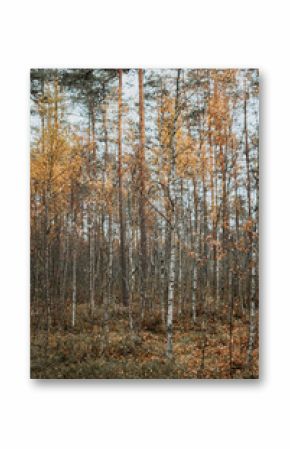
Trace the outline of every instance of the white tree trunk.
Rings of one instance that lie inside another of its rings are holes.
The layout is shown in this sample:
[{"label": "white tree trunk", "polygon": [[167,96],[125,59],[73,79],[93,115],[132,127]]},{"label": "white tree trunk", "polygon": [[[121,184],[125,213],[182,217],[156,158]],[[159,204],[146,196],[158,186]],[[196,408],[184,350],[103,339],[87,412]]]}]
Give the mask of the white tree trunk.
[{"label": "white tree trunk", "polygon": [[76,322],[76,247],[75,249],[76,242],[74,242],[73,255],[73,286],[72,305],[72,327],[74,327]]},{"label": "white tree trunk", "polygon": [[174,296],[175,274],[175,262],[176,256],[175,239],[174,224],[173,222],[172,227],[170,234],[171,246],[170,251],[169,270],[169,274],[168,279],[169,277],[168,294],[168,302],[167,323],[167,357],[172,359],[173,351],[173,314]]},{"label": "white tree trunk", "polygon": [[175,285],[175,275],[176,253],[176,244],[175,240],[176,224],[176,164],[175,160],[176,156],[175,145],[175,137],[178,114],[179,84],[180,70],[179,68],[177,72],[176,87],[175,110],[174,115],[173,128],[170,140],[170,144],[169,147],[171,152],[170,159],[170,171],[168,184],[169,198],[171,204],[170,219],[170,236],[169,240],[170,244],[169,270],[168,277],[168,296],[167,301],[168,301],[167,324],[167,356],[170,360],[173,355],[173,312]]},{"label": "white tree trunk", "polygon": [[90,310],[92,314],[94,313],[95,303],[95,205],[94,205],[91,211],[90,224]]},{"label": "white tree trunk", "polygon": [[113,288],[112,281],[112,277],[113,257],[113,245],[112,226],[112,218],[110,214],[109,219],[109,228],[108,232],[109,236],[109,243],[108,241],[109,251],[108,270],[108,291],[109,305],[113,304],[112,303],[112,286]]},{"label": "white tree trunk", "polygon": [[255,337],[255,317],[256,313],[255,300],[255,278],[256,274],[255,271],[255,266],[253,265],[251,273],[251,295],[250,310],[250,314],[249,335],[249,341],[248,348],[247,363],[251,365],[253,358],[253,353]]},{"label": "white tree trunk", "polygon": [[195,324],[196,320],[196,300],[197,282],[197,268],[195,260],[193,263],[193,276],[192,301],[192,323]]},{"label": "white tree trunk", "polygon": [[[178,308],[178,316],[180,319],[182,312],[182,270],[182,259],[181,242],[179,242],[179,249],[178,268],[178,289],[179,293]],[[179,226],[180,228],[180,225]]]}]

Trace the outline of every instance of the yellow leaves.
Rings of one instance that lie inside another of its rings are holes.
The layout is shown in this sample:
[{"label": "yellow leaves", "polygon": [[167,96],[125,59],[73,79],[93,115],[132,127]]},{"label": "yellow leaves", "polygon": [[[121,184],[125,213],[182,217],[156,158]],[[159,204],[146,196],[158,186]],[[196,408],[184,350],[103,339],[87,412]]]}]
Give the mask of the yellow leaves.
[{"label": "yellow leaves", "polygon": [[123,165],[128,165],[132,164],[133,161],[134,163],[134,158],[132,158],[132,155],[127,153],[124,153],[122,157],[122,161]]},{"label": "yellow leaves", "polygon": [[164,97],[160,112],[160,117],[158,123],[159,133],[160,137],[161,145],[166,148],[169,146],[173,128],[174,124],[174,99],[168,97]]},{"label": "yellow leaves", "polygon": [[40,154],[37,155],[32,153],[30,166],[31,180],[32,184],[35,181],[39,183],[41,183],[46,179],[47,163],[46,159],[44,155]]},{"label": "yellow leaves", "polygon": [[198,147],[198,142],[190,137],[189,135],[182,135],[180,132],[179,141],[177,147],[177,154],[176,161],[177,175],[183,177],[191,177],[197,171],[198,167],[199,159],[197,155]]},{"label": "yellow leaves", "polygon": [[80,170],[82,166],[83,162],[83,158],[79,155],[81,154],[73,154],[70,161],[68,168],[67,166],[67,170],[68,174],[70,171],[70,175],[74,177],[75,176],[79,176]]},{"label": "yellow leaves", "polygon": [[243,230],[246,232],[251,232],[253,228],[254,221],[252,219],[248,219],[243,226]]},{"label": "yellow leaves", "polygon": [[[48,212],[51,219],[70,207],[72,184],[74,180],[80,181],[81,170],[83,165],[82,148],[80,144],[80,138],[74,134],[57,129],[50,123],[32,149],[31,156],[31,190],[32,198],[36,201],[38,197],[43,197],[43,202],[38,206],[44,208],[44,198],[47,202],[48,206]],[[53,235],[53,226],[50,233],[51,238]]]},{"label": "yellow leaves", "polygon": [[210,238],[209,243],[211,246],[220,248],[221,246],[221,242],[215,239],[211,239]]},{"label": "yellow leaves", "polygon": [[[225,145],[231,123],[230,104],[230,97],[226,93],[226,83],[234,80],[235,74],[231,71],[224,71],[221,75],[216,73],[214,77],[214,92],[213,96],[209,99],[208,116],[208,125],[211,130],[212,142],[218,145]],[[231,144],[236,145],[235,140]]]},{"label": "yellow leaves", "polygon": [[112,193],[114,188],[113,184],[112,179],[106,179],[104,186],[104,189],[107,194],[111,194]]}]

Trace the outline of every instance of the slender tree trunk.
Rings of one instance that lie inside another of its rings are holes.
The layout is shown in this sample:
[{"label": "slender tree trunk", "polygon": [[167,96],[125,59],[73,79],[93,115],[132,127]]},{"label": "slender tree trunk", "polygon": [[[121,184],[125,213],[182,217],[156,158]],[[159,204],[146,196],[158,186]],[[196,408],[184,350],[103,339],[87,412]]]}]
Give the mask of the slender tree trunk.
[{"label": "slender tree trunk", "polygon": [[122,301],[124,306],[128,306],[128,287],[126,255],[125,253],[126,249],[126,242],[125,223],[123,207],[123,178],[122,155],[122,69],[118,69],[119,80],[118,103],[118,112],[119,116],[118,125],[118,169],[119,191],[119,210],[120,232],[120,245],[121,277]]},{"label": "slender tree trunk", "polygon": [[90,312],[93,316],[95,308],[95,204],[91,204],[90,207],[89,211],[90,217],[89,241],[90,257]]},{"label": "slender tree trunk", "polygon": [[176,91],[174,115],[173,127],[170,140],[170,161],[169,192],[169,200],[171,205],[170,214],[170,249],[168,289],[168,301],[167,324],[167,356],[170,360],[173,355],[173,312],[175,275],[176,251],[175,233],[176,217],[175,203],[176,197],[175,193],[176,185],[176,165],[175,136],[178,116],[179,100],[179,91],[180,69],[177,70]]},{"label": "slender tree trunk", "polygon": [[253,352],[255,339],[256,329],[256,322],[255,324],[256,316],[256,308],[255,287],[256,289],[255,282],[255,277],[256,275],[255,270],[255,266],[254,263],[252,267],[251,280],[251,289],[250,310],[249,331],[249,340],[248,345],[247,362],[250,367],[253,361]]},{"label": "slender tree trunk", "polygon": [[108,237],[109,235],[108,242],[109,257],[108,264],[108,297],[109,305],[112,305],[113,299],[112,301],[113,285],[112,280],[113,276],[112,272],[113,262],[113,247],[112,226],[112,215],[111,212],[109,216],[108,231]]},{"label": "slender tree trunk", "polygon": [[142,319],[144,315],[147,306],[147,300],[146,296],[147,290],[147,238],[146,233],[145,210],[145,129],[144,106],[143,79],[143,69],[138,69],[139,93],[139,156],[139,184],[140,182],[139,191],[140,196],[139,200],[140,234],[141,267],[141,278],[140,292],[142,308]]},{"label": "slender tree trunk", "polygon": [[45,138],[45,116],[44,105],[45,87],[45,82],[43,78],[42,77],[41,84],[41,100],[42,104],[41,119],[41,144],[42,152],[44,155],[45,151],[45,143],[46,145]]},{"label": "slender tree trunk", "polygon": [[51,302],[50,289],[51,291],[50,282],[50,238],[49,234],[50,234],[49,211],[49,193],[50,192],[46,191],[44,196],[45,206],[45,224],[44,237],[45,259],[45,288],[46,304],[46,308],[47,334],[51,333],[50,332],[51,324]]},{"label": "slender tree trunk", "polygon": [[193,248],[193,252],[192,275],[192,296],[191,300],[192,304],[192,323],[194,324],[196,320],[197,315],[197,311],[198,289],[197,290],[198,282],[198,270],[199,262],[198,264],[199,252],[199,245],[200,237],[198,234],[198,205],[199,199],[198,201],[197,182],[194,176],[193,180],[194,194],[194,229]]},{"label": "slender tree trunk", "polygon": [[72,327],[74,327],[76,323],[76,307],[77,303],[76,292],[76,266],[77,262],[76,253],[76,242],[74,242],[73,245],[73,284],[72,303]]},{"label": "slender tree trunk", "polygon": [[228,248],[228,213],[227,196],[226,173],[226,153],[221,144],[220,147],[220,157],[222,177],[222,249],[223,253],[222,260],[222,274],[221,278],[222,292],[223,294],[221,299],[224,304],[225,297],[228,287],[227,277],[228,275],[228,252],[227,254]]},{"label": "slender tree trunk", "polygon": [[244,106],[244,123],[245,145],[246,160],[247,182],[248,218],[248,279],[247,298],[247,302],[249,305],[249,330],[248,351],[247,360],[249,367],[252,363],[253,357],[253,350],[255,335],[255,291],[255,263],[253,259],[253,246],[252,231],[253,227],[252,220],[251,189],[250,164],[250,152],[248,140],[247,113],[247,94],[246,83],[245,81]]},{"label": "slender tree trunk", "polygon": [[[234,281],[235,289],[235,296],[238,297],[239,301],[241,305],[241,310],[243,313],[243,302],[240,277],[241,273],[240,264],[240,253],[239,249],[240,241],[240,213],[239,211],[240,207],[240,203],[238,193],[238,154],[236,154],[234,158],[234,183],[235,205],[235,233],[236,237],[235,246],[235,283]],[[237,148],[236,151],[237,153]]]},{"label": "slender tree trunk", "polygon": [[170,252],[168,288],[168,300],[167,323],[167,357],[172,359],[173,353],[173,312],[174,296],[175,274],[175,268],[176,248],[174,226],[175,226],[174,211],[172,215],[173,215],[171,223],[170,242]]},{"label": "slender tree trunk", "polygon": [[246,84],[245,82],[244,103],[244,126],[245,144],[246,166],[246,186],[247,194],[248,216],[248,234],[247,236],[248,240],[247,244],[248,244],[248,269],[247,292],[247,303],[249,306],[251,299],[251,277],[252,273],[251,269],[252,245],[252,236],[251,213],[252,208],[251,203],[251,189],[250,166],[250,162],[249,147],[248,138],[247,115],[247,95]]},{"label": "slender tree trunk", "polygon": [[68,220],[67,216],[65,216],[64,227],[64,258],[63,273],[61,291],[62,314],[62,324],[63,328],[65,327],[66,313],[66,293],[67,273],[68,269],[69,251],[69,241],[68,224]]},{"label": "slender tree trunk", "polygon": [[[102,233],[103,245],[106,246],[107,262],[107,272],[105,275],[106,283],[107,287],[104,291],[104,299],[103,303],[104,309],[103,318],[104,326],[103,324],[104,329],[105,347],[107,348],[109,341],[109,307],[111,303],[111,283],[112,271],[111,267],[112,263],[111,231],[112,233],[111,224],[111,214],[109,209],[108,214],[108,218],[106,221],[105,214],[105,204],[109,205],[109,200],[110,194],[107,190],[107,183],[109,164],[109,151],[108,144],[107,121],[107,106],[106,101],[102,110],[103,114],[103,123],[105,142],[105,148],[103,165],[102,182],[103,193],[105,196],[102,207]],[[106,223],[108,223],[108,229],[107,233],[108,237],[106,243]]]}]

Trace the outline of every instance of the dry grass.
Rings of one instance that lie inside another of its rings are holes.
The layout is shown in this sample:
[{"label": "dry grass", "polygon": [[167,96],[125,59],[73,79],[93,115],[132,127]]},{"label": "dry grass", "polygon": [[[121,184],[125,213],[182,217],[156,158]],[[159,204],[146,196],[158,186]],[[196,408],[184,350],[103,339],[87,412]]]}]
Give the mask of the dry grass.
[{"label": "dry grass", "polygon": [[142,324],[142,329],[133,333],[129,331],[127,311],[121,310],[111,312],[110,327],[107,346],[105,343],[103,329],[100,325],[102,313],[92,319],[84,306],[80,305],[78,309],[78,321],[74,330],[68,326],[66,331],[60,331],[56,325],[49,335],[43,330],[39,330],[36,334],[32,329],[31,338],[31,377],[36,379],[45,378],[76,379],[118,379],[122,378],[135,379],[155,379],[172,378],[189,379],[196,378],[217,379],[240,378],[258,378],[258,349],[255,347],[253,366],[247,368],[246,357],[248,338],[248,323],[239,319],[235,319],[233,330],[233,350],[232,368],[230,372],[229,333],[229,328],[222,318],[213,322],[208,318],[205,332],[201,322],[197,322],[193,328],[189,320],[184,320],[175,323],[174,334],[174,360],[168,360],[165,355],[166,341],[166,334],[159,316],[153,314]]}]

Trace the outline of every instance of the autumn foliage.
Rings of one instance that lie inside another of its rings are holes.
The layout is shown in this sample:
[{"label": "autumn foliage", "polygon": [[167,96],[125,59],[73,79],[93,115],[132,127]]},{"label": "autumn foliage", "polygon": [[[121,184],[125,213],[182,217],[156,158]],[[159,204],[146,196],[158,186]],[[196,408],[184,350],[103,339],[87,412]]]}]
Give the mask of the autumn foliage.
[{"label": "autumn foliage", "polygon": [[258,378],[258,291],[259,233],[258,100],[259,82],[257,70],[178,69],[174,70],[36,69],[31,71],[31,377],[36,378]]}]

